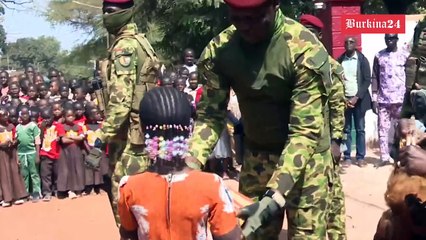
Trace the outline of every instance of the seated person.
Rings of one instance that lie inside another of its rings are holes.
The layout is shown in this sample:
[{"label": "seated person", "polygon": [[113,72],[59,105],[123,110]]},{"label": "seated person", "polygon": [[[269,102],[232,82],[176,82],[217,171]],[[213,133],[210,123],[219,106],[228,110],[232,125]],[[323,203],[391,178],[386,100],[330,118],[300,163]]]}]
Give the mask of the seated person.
[{"label": "seated person", "polygon": [[161,240],[165,239],[184,240],[207,239],[207,229],[208,223],[213,239],[230,240],[241,239],[241,232],[231,198],[221,178],[217,175],[189,169],[186,165],[184,159],[188,152],[188,147],[187,143],[190,132],[191,107],[185,93],[181,92],[174,88],[162,87],[152,89],[146,93],[140,105],[140,119],[142,130],[145,135],[147,153],[151,160],[151,165],[146,172],[136,175],[123,177],[120,183],[120,193],[118,203],[118,211],[121,221],[120,232],[122,239],[146,239]]}]

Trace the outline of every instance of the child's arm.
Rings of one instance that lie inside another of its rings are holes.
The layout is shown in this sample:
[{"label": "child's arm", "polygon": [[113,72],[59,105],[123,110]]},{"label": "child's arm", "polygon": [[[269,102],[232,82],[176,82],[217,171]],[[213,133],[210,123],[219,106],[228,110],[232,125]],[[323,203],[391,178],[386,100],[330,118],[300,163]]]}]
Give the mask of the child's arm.
[{"label": "child's arm", "polygon": [[40,134],[41,136],[41,131],[39,127],[35,125],[34,130],[35,140],[36,156],[35,162],[38,164],[40,163],[39,153],[41,141]]},{"label": "child's arm", "polygon": [[61,138],[62,142],[62,143],[67,144],[74,143],[75,142],[72,138],[64,136]]}]

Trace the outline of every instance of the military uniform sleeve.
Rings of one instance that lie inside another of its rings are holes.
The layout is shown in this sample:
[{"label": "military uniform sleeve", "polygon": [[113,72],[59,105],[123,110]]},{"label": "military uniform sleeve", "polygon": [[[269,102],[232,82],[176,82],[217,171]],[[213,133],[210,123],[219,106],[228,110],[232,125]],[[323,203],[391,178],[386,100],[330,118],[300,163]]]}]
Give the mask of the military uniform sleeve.
[{"label": "military uniform sleeve", "polygon": [[325,101],[328,97],[331,85],[331,70],[327,53],[323,47],[313,45],[312,49],[304,53],[299,59],[304,59],[300,65],[296,63],[295,70],[295,84],[292,92],[290,112],[288,141],[280,157],[279,165],[273,174],[267,185],[267,188],[276,189],[286,197],[295,184],[300,178],[303,171],[306,167],[308,161],[313,155],[324,129],[324,120],[323,111]]},{"label": "military uniform sleeve", "polygon": [[108,142],[113,137],[123,134],[124,125],[129,124],[129,118],[133,96],[134,88],[136,77],[137,57],[136,48],[132,45],[131,40],[123,39],[116,46],[112,51],[111,57],[112,62],[110,78],[108,81],[108,90],[110,97],[106,107],[106,114],[102,129],[102,133],[100,139],[104,142]]},{"label": "military uniform sleeve", "polygon": [[343,79],[343,69],[341,65],[336,61],[333,58],[330,62],[332,65],[333,72],[332,77],[333,82],[332,85],[329,96],[330,122],[331,139],[342,139],[343,137],[344,124],[345,120],[344,114],[345,110],[345,97]]},{"label": "military uniform sleeve", "polygon": [[197,107],[197,118],[195,122],[194,130],[192,138],[190,140],[190,154],[197,159],[204,165],[218,140],[224,127],[230,88],[229,85],[221,75],[216,72],[213,62],[215,57],[214,48],[210,43],[203,52],[198,63],[198,68],[199,74],[205,81],[202,97]]}]

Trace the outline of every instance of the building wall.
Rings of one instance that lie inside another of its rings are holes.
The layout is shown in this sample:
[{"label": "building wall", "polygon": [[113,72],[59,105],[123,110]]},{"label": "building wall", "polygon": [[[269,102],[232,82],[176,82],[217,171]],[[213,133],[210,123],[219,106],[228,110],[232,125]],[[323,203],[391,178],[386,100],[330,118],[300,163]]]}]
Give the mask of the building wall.
[{"label": "building wall", "polygon": [[[386,47],[384,39],[384,34],[362,34],[361,38],[362,40],[362,53],[366,56],[370,63],[370,67],[372,68],[374,58],[375,54]],[[414,29],[418,21],[422,19],[425,15],[406,15],[406,30],[405,34],[399,34],[399,39],[398,46],[411,45],[412,39],[414,33]],[[365,129],[367,142],[376,142],[378,138],[377,117],[370,109],[366,114],[365,121],[366,119],[366,127]],[[371,92],[371,86],[370,88],[370,94]]]}]

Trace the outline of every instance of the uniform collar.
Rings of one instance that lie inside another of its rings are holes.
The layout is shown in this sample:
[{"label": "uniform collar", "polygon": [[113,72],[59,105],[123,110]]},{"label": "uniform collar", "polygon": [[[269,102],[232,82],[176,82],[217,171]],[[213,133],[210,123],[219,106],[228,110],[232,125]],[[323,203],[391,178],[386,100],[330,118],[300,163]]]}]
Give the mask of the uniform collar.
[{"label": "uniform collar", "polygon": [[122,35],[126,34],[124,35],[130,34],[128,35],[132,34],[131,35],[137,34],[138,30],[136,23],[131,22],[131,23],[126,24],[120,31],[118,34],[118,35]]}]

